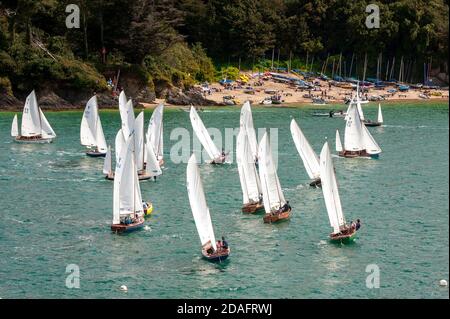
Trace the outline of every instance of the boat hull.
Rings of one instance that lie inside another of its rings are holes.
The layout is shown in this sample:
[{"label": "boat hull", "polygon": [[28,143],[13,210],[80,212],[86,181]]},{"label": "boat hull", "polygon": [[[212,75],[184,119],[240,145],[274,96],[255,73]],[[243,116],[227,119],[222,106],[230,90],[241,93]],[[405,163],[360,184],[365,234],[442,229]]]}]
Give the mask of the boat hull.
[{"label": "boat hull", "polygon": [[349,158],[359,158],[357,157],[366,158],[377,159],[379,158],[379,154],[369,154],[364,150],[362,151],[343,151],[338,153],[338,154],[340,157]]},{"label": "boat hull", "polygon": [[52,143],[54,138],[44,138],[40,137],[32,138],[20,136],[14,138],[14,141],[18,143],[25,144],[45,144]]},{"label": "boat hull", "polygon": [[144,211],[144,217],[150,217],[153,211],[153,206],[151,203],[148,208],[145,210]]},{"label": "boat hull", "polygon": [[269,224],[278,222],[282,221],[287,220],[289,219],[291,214],[291,210],[288,211],[280,213],[275,213],[266,214],[263,218],[264,223],[268,223]]},{"label": "boat hull", "polygon": [[106,153],[103,153],[95,151],[87,151],[86,154],[89,157],[95,157],[93,158],[102,157],[106,157]]},{"label": "boat hull", "polygon": [[348,234],[338,235],[330,234],[330,236],[329,237],[331,242],[341,244],[341,243],[346,244],[348,244],[354,242],[356,238],[357,233],[358,232],[354,230],[352,233]]},{"label": "boat hull", "polygon": [[382,125],[382,123],[376,122],[365,121],[364,124],[367,127],[378,127]]},{"label": "boat hull", "polygon": [[222,262],[226,260],[229,256],[230,252],[230,248],[226,249],[228,250],[222,250],[213,254],[208,254],[205,249],[202,249],[202,257],[211,262]]},{"label": "boat hull", "polygon": [[321,186],[321,179],[319,178],[317,179],[316,179],[310,182],[310,187],[320,188]]},{"label": "boat hull", "polygon": [[[138,175],[138,177],[139,181],[143,181],[148,180],[154,177],[147,175]],[[113,172],[112,174],[106,175],[105,174],[105,179],[112,181],[114,181],[114,176],[115,176]]]},{"label": "boat hull", "polygon": [[142,219],[138,221],[138,222],[126,225],[124,224],[115,224],[111,225],[111,230],[116,233],[127,233],[138,230],[143,228],[144,224],[144,219]]},{"label": "boat hull", "polygon": [[247,204],[242,207],[242,211],[243,213],[252,214],[258,213],[264,211],[264,207],[263,204],[259,203],[254,203],[252,204]]}]

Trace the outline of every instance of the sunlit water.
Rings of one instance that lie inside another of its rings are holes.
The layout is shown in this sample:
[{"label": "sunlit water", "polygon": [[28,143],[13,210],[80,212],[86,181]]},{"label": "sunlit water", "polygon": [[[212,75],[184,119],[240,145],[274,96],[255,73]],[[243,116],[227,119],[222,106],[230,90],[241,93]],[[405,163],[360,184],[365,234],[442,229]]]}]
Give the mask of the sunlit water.
[{"label": "sunlit water", "polygon": [[[201,258],[200,244],[189,206],[185,178],[186,165],[170,162],[170,149],[177,141],[170,141],[170,132],[176,127],[184,127],[191,131],[188,112],[168,109],[164,118],[166,163],[163,176],[155,182],[141,182],[143,198],[151,200],[156,208],[153,217],[147,221],[148,229],[126,235],[114,235],[110,230],[112,215],[112,182],[105,180],[101,172],[103,160],[86,157],[79,143],[80,112],[46,113],[58,136],[54,144],[46,145],[23,145],[12,142],[9,134],[13,113],[0,113],[0,298],[7,298],[348,298],[449,298],[448,288],[438,287],[439,280],[448,279],[449,269],[449,144],[448,104],[428,104],[422,105],[392,104],[384,106],[385,127],[369,129],[384,151],[379,160],[349,159],[334,158],[343,207],[348,220],[361,218],[363,225],[356,243],[348,246],[336,246],[327,240],[330,229],[321,190],[307,187],[308,179],[292,140],[289,129],[290,119],[295,118],[318,154],[327,135],[334,145],[335,130],[339,127],[342,137],[345,124],[343,119],[312,117],[315,107],[299,109],[256,108],[253,116],[256,127],[278,128],[278,173],[285,196],[294,208],[291,221],[276,225],[264,225],[261,216],[246,216],[241,213],[241,189],[235,164],[214,167],[202,164],[201,172],[217,238],[224,234],[233,250],[229,260],[222,264],[211,264]],[[239,109],[210,109],[200,114],[207,126],[221,129],[239,126]],[[101,111],[102,121],[108,143],[112,143],[120,124],[118,112]],[[66,267],[69,263],[80,266],[80,289],[67,289],[66,284]],[[366,266],[376,264],[380,271],[380,289],[366,288]],[[366,117],[376,119],[377,105],[365,107]],[[123,284],[128,286],[128,294],[118,290]],[[152,113],[146,110],[146,123]]]}]

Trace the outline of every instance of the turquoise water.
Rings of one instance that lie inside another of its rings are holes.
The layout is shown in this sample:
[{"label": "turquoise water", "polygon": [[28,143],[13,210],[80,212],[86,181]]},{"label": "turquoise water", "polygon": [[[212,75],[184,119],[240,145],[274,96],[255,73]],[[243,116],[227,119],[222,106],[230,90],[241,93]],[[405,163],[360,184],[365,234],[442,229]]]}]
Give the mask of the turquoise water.
[{"label": "turquoise water", "polygon": [[[448,288],[438,287],[439,280],[449,278],[449,136],[448,105],[421,104],[391,104],[384,106],[385,127],[369,129],[384,151],[379,160],[349,159],[334,158],[342,202],[347,220],[361,218],[363,225],[356,243],[349,246],[336,246],[327,241],[330,228],[321,191],[307,187],[308,179],[290,135],[289,124],[292,117],[296,119],[318,153],[326,136],[334,138],[336,127],[343,133],[345,122],[341,119],[312,117],[315,108],[293,109],[255,109],[253,115],[256,127],[278,128],[279,176],[283,190],[294,209],[291,221],[276,225],[264,225],[261,216],[246,216],[241,213],[241,190],[235,164],[216,167],[201,165],[201,172],[216,234],[226,236],[232,250],[229,260],[219,266],[201,259],[199,242],[189,205],[185,184],[185,164],[174,164],[169,161],[170,147],[177,142],[170,140],[170,132],[178,126],[191,130],[188,112],[170,110],[165,113],[165,142],[166,162],[164,175],[155,182],[142,182],[143,198],[153,201],[155,209],[153,217],[146,222],[150,229],[123,236],[112,234],[109,227],[112,217],[112,182],[104,180],[101,172],[103,160],[85,157],[79,142],[80,112],[46,113],[58,136],[54,144],[46,145],[24,145],[13,143],[8,135],[13,113],[0,113],[0,257],[0,298],[344,298],[449,298]],[[214,110],[199,113],[208,127],[237,127],[239,120],[239,109]],[[101,115],[107,141],[112,144],[120,123],[118,112],[102,111]],[[77,264],[80,269],[80,289],[66,289],[67,264]],[[380,289],[366,288],[366,266],[375,263],[380,269]],[[366,117],[376,119],[377,104],[366,107]],[[128,293],[121,292],[118,287],[128,285]],[[146,111],[146,122],[152,112]]]}]

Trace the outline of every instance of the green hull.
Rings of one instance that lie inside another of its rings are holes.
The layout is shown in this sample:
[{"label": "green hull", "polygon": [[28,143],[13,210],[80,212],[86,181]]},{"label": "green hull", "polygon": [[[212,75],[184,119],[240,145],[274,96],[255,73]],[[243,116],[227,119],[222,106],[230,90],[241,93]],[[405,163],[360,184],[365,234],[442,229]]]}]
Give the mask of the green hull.
[{"label": "green hull", "polygon": [[355,232],[349,237],[347,237],[338,239],[334,239],[330,238],[330,240],[332,243],[343,244],[349,244],[354,242],[356,238],[357,232]]}]

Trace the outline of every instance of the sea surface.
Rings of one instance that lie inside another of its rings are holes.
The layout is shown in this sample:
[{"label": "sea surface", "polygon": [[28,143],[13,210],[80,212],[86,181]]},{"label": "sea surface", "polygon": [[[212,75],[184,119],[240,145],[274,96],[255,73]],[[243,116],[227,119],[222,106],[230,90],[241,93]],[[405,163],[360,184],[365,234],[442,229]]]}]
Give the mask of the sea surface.
[{"label": "sea surface", "polygon": [[[293,208],[292,220],[276,225],[264,225],[262,215],[250,216],[241,213],[242,196],[236,164],[213,166],[201,163],[201,173],[216,237],[225,236],[231,247],[231,257],[223,264],[213,264],[201,258],[200,243],[191,212],[186,187],[186,163],[173,163],[170,154],[179,141],[178,132],[192,132],[188,113],[180,109],[166,111],[164,115],[165,166],[163,175],[155,181],[141,182],[142,198],[152,201],[155,209],[144,230],[127,235],[117,235],[111,232],[113,183],[104,179],[102,172],[103,159],[86,157],[79,141],[79,130],[82,112],[45,112],[58,136],[52,145],[27,145],[14,143],[9,136],[13,113],[0,113],[0,298],[396,298],[449,298],[449,289],[438,286],[441,279],[449,280],[449,120],[448,103],[398,103],[383,105],[384,126],[369,129],[384,151],[378,160],[334,158],[342,203],[347,220],[362,219],[362,227],[354,245],[334,245],[327,240],[331,231],[321,190],[308,187],[308,178],[290,134],[289,125],[292,118],[296,119],[318,154],[327,136],[334,150],[335,129],[339,129],[343,139],[344,119],[312,116],[315,111],[327,112],[333,107],[273,108],[256,108],[252,111],[256,128],[272,128],[271,136],[276,142],[279,178],[285,195]],[[212,108],[199,113],[207,127],[218,128],[222,133],[239,125],[239,108]],[[115,135],[121,125],[118,111],[100,111],[107,142],[113,145]],[[72,264],[79,268],[79,288],[68,288],[73,281]],[[378,104],[364,107],[366,117],[375,120]],[[184,153],[186,160],[193,148],[188,146]],[[373,278],[379,270],[379,288]],[[128,292],[119,291],[122,284],[128,286]],[[146,110],[146,125],[152,110]]]}]

